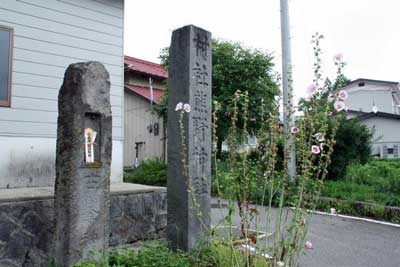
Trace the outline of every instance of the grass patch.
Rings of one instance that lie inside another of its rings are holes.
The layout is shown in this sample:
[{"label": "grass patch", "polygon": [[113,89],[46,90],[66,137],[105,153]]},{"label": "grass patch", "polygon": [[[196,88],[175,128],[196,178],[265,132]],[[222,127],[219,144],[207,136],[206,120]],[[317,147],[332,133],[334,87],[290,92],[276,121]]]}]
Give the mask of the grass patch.
[{"label": "grass patch", "polygon": [[[400,160],[375,160],[364,164],[352,164],[348,166],[345,177],[338,180],[325,180],[320,200],[317,204],[317,210],[329,212],[331,208],[335,208],[339,213],[362,217],[366,217],[398,223],[400,223],[400,213],[399,209],[385,208],[385,206],[391,206],[400,207]],[[212,182],[212,192],[216,196],[218,186],[223,198],[230,199],[235,199],[235,195],[229,190],[236,181],[228,171],[226,162],[221,162],[219,172],[218,183],[214,176]],[[255,204],[259,203],[263,193],[265,194],[265,199],[269,199],[269,192],[263,192],[258,179],[259,175],[252,170],[252,166],[250,163],[248,173],[252,184],[250,198]],[[277,206],[278,202],[279,190],[272,197],[272,205]],[[292,203],[289,201],[284,204],[291,207]],[[277,188],[276,184],[273,188]]]},{"label": "grass patch", "polygon": [[[129,249],[114,251],[105,256],[103,260],[99,263],[92,261],[84,261],[73,265],[72,267],[219,267],[246,266],[246,261],[249,260],[244,252],[230,247],[219,241],[213,241],[209,247],[203,247],[196,249],[189,253],[179,252],[174,252],[168,249],[165,242],[150,242],[140,249]],[[250,257],[251,267],[267,267],[271,266],[269,261],[264,258],[256,257]]]},{"label": "grass patch", "polygon": [[190,267],[192,266],[189,258],[185,254],[181,253],[175,253],[169,250],[164,243],[158,242],[153,242],[146,245],[142,248],[137,250],[128,250],[121,252],[112,252],[109,257],[109,266],[122,267],[136,266],[147,267]]},{"label": "grass patch", "polygon": [[268,267],[272,266],[270,261],[264,258],[260,257],[247,257],[245,252],[229,247],[224,244],[220,242],[216,241],[217,242],[213,242],[208,252],[204,254],[208,256],[208,263],[211,264],[207,266],[218,267],[245,266],[249,266],[246,264],[249,263],[253,267]]},{"label": "grass patch", "polygon": [[329,180],[324,182],[324,187],[322,195],[327,197],[331,197],[344,200],[369,202],[389,206],[400,206],[400,160],[375,160],[363,165],[359,164],[352,164],[347,169],[345,178],[340,180],[335,181]]}]

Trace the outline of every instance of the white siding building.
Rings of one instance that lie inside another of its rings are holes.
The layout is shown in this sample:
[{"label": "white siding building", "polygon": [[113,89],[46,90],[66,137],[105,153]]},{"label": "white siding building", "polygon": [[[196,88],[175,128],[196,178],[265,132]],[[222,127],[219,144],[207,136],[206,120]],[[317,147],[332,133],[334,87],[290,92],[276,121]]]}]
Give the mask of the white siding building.
[{"label": "white siding building", "polygon": [[[69,64],[84,61],[101,61],[110,73],[111,85],[111,99],[113,118],[113,152],[111,182],[122,182],[123,158],[123,115],[124,72],[123,47],[123,24],[124,0],[0,0],[0,42],[0,54],[8,49],[4,45],[8,35],[11,42],[9,53],[10,62],[9,66],[10,76],[3,75],[0,89],[0,188],[35,186],[53,186],[55,177],[54,170],[58,106],[57,99],[59,89],[63,81],[64,73]],[[9,61],[0,56],[0,65],[4,66]]]},{"label": "white siding building", "polygon": [[375,80],[365,79],[358,79],[348,84],[345,88],[349,94],[349,98],[345,101],[348,108],[348,117],[358,116],[362,124],[367,126],[372,130],[374,134],[373,138],[372,153],[376,158],[400,158],[400,90],[399,83],[395,82]]},{"label": "white siding building", "polygon": [[382,158],[400,158],[399,150],[400,148],[400,115],[396,115],[385,113],[379,112],[375,114],[366,114],[361,116],[362,123],[372,129],[374,133],[374,137],[372,150],[372,154],[377,157]]}]

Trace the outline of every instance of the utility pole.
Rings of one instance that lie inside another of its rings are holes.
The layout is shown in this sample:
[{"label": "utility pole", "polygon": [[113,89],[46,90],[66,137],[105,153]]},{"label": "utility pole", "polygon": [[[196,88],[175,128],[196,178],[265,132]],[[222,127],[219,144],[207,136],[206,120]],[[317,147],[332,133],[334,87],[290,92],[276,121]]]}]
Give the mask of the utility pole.
[{"label": "utility pole", "polygon": [[295,149],[293,139],[293,135],[291,132],[291,126],[294,125],[293,114],[288,111],[293,110],[292,102],[294,100],[289,101],[289,94],[292,94],[293,85],[292,84],[292,69],[291,56],[290,33],[289,13],[288,0],[280,0],[281,14],[281,32],[282,54],[282,79],[283,101],[283,106],[284,128],[286,138],[285,141],[285,147],[289,148],[288,170],[289,174],[290,182],[294,182],[296,169]]}]

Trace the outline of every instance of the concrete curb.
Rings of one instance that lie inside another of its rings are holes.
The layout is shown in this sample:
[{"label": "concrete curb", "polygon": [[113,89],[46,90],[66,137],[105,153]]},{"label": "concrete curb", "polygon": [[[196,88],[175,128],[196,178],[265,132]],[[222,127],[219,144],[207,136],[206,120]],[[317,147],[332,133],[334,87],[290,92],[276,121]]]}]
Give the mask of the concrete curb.
[{"label": "concrete curb", "polygon": [[[315,211],[307,210],[307,211],[315,214],[332,216],[335,217],[343,218],[355,220],[367,222],[389,226],[397,227],[400,228],[400,224],[391,223],[382,221],[375,220],[367,218],[358,217],[346,215],[336,214],[326,213],[328,212]],[[293,208],[292,208],[290,209],[295,209]]]}]

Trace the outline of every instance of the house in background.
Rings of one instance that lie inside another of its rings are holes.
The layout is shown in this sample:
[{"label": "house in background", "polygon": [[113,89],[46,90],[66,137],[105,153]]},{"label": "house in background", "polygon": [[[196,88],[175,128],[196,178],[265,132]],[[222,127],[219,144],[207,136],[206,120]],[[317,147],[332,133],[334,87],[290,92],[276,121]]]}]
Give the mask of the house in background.
[{"label": "house in background", "polygon": [[345,102],[349,110],[358,111],[366,113],[373,112],[372,108],[373,106],[377,107],[378,111],[386,113],[400,114],[400,90],[398,82],[384,81],[378,80],[364,79],[360,78],[349,83],[344,87],[348,91],[350,98]]},{"label": "house in background", "polygon": [[158,64],[136,58],[125,56],[125,76],[124,109],[124,167],[131,167],[138,166],[139,162],[145,159],[152,159],[157,158],[165,160],[166,143],[165,136],[165,129],[163,119],[156,114],[151,110],[151,106],[158,104],[163,94],[163,89],[164,83],[168,77],[164,67]]},{"label": "house in background", "polygon": [[58,93],[63,81],[64,73],[69,64],[84,61],[99,61],[103,63],[110,74],[111,90],[111,100],[113,119],[113,144],[111,174],[111,182],[122,182],[123,164],[123,82],[124,77],[123,52],[123,34],[124,0],[66,0],[60,1],[38,0],[14,1],[0,1],[0,181],[0,188],[54,186],[56,137],[58,110]]},{"label": "house in background", "polygon": [[369,127],[374,133],[372,149],[372,155],[376,158],[400,158],[400,87],[398,82],[364,79],[357,79],[346,85],[344,89],[348,91],[349,97],[345,102],[348,109],[348,116],[351,117],[357,116],[363,124]]}]

